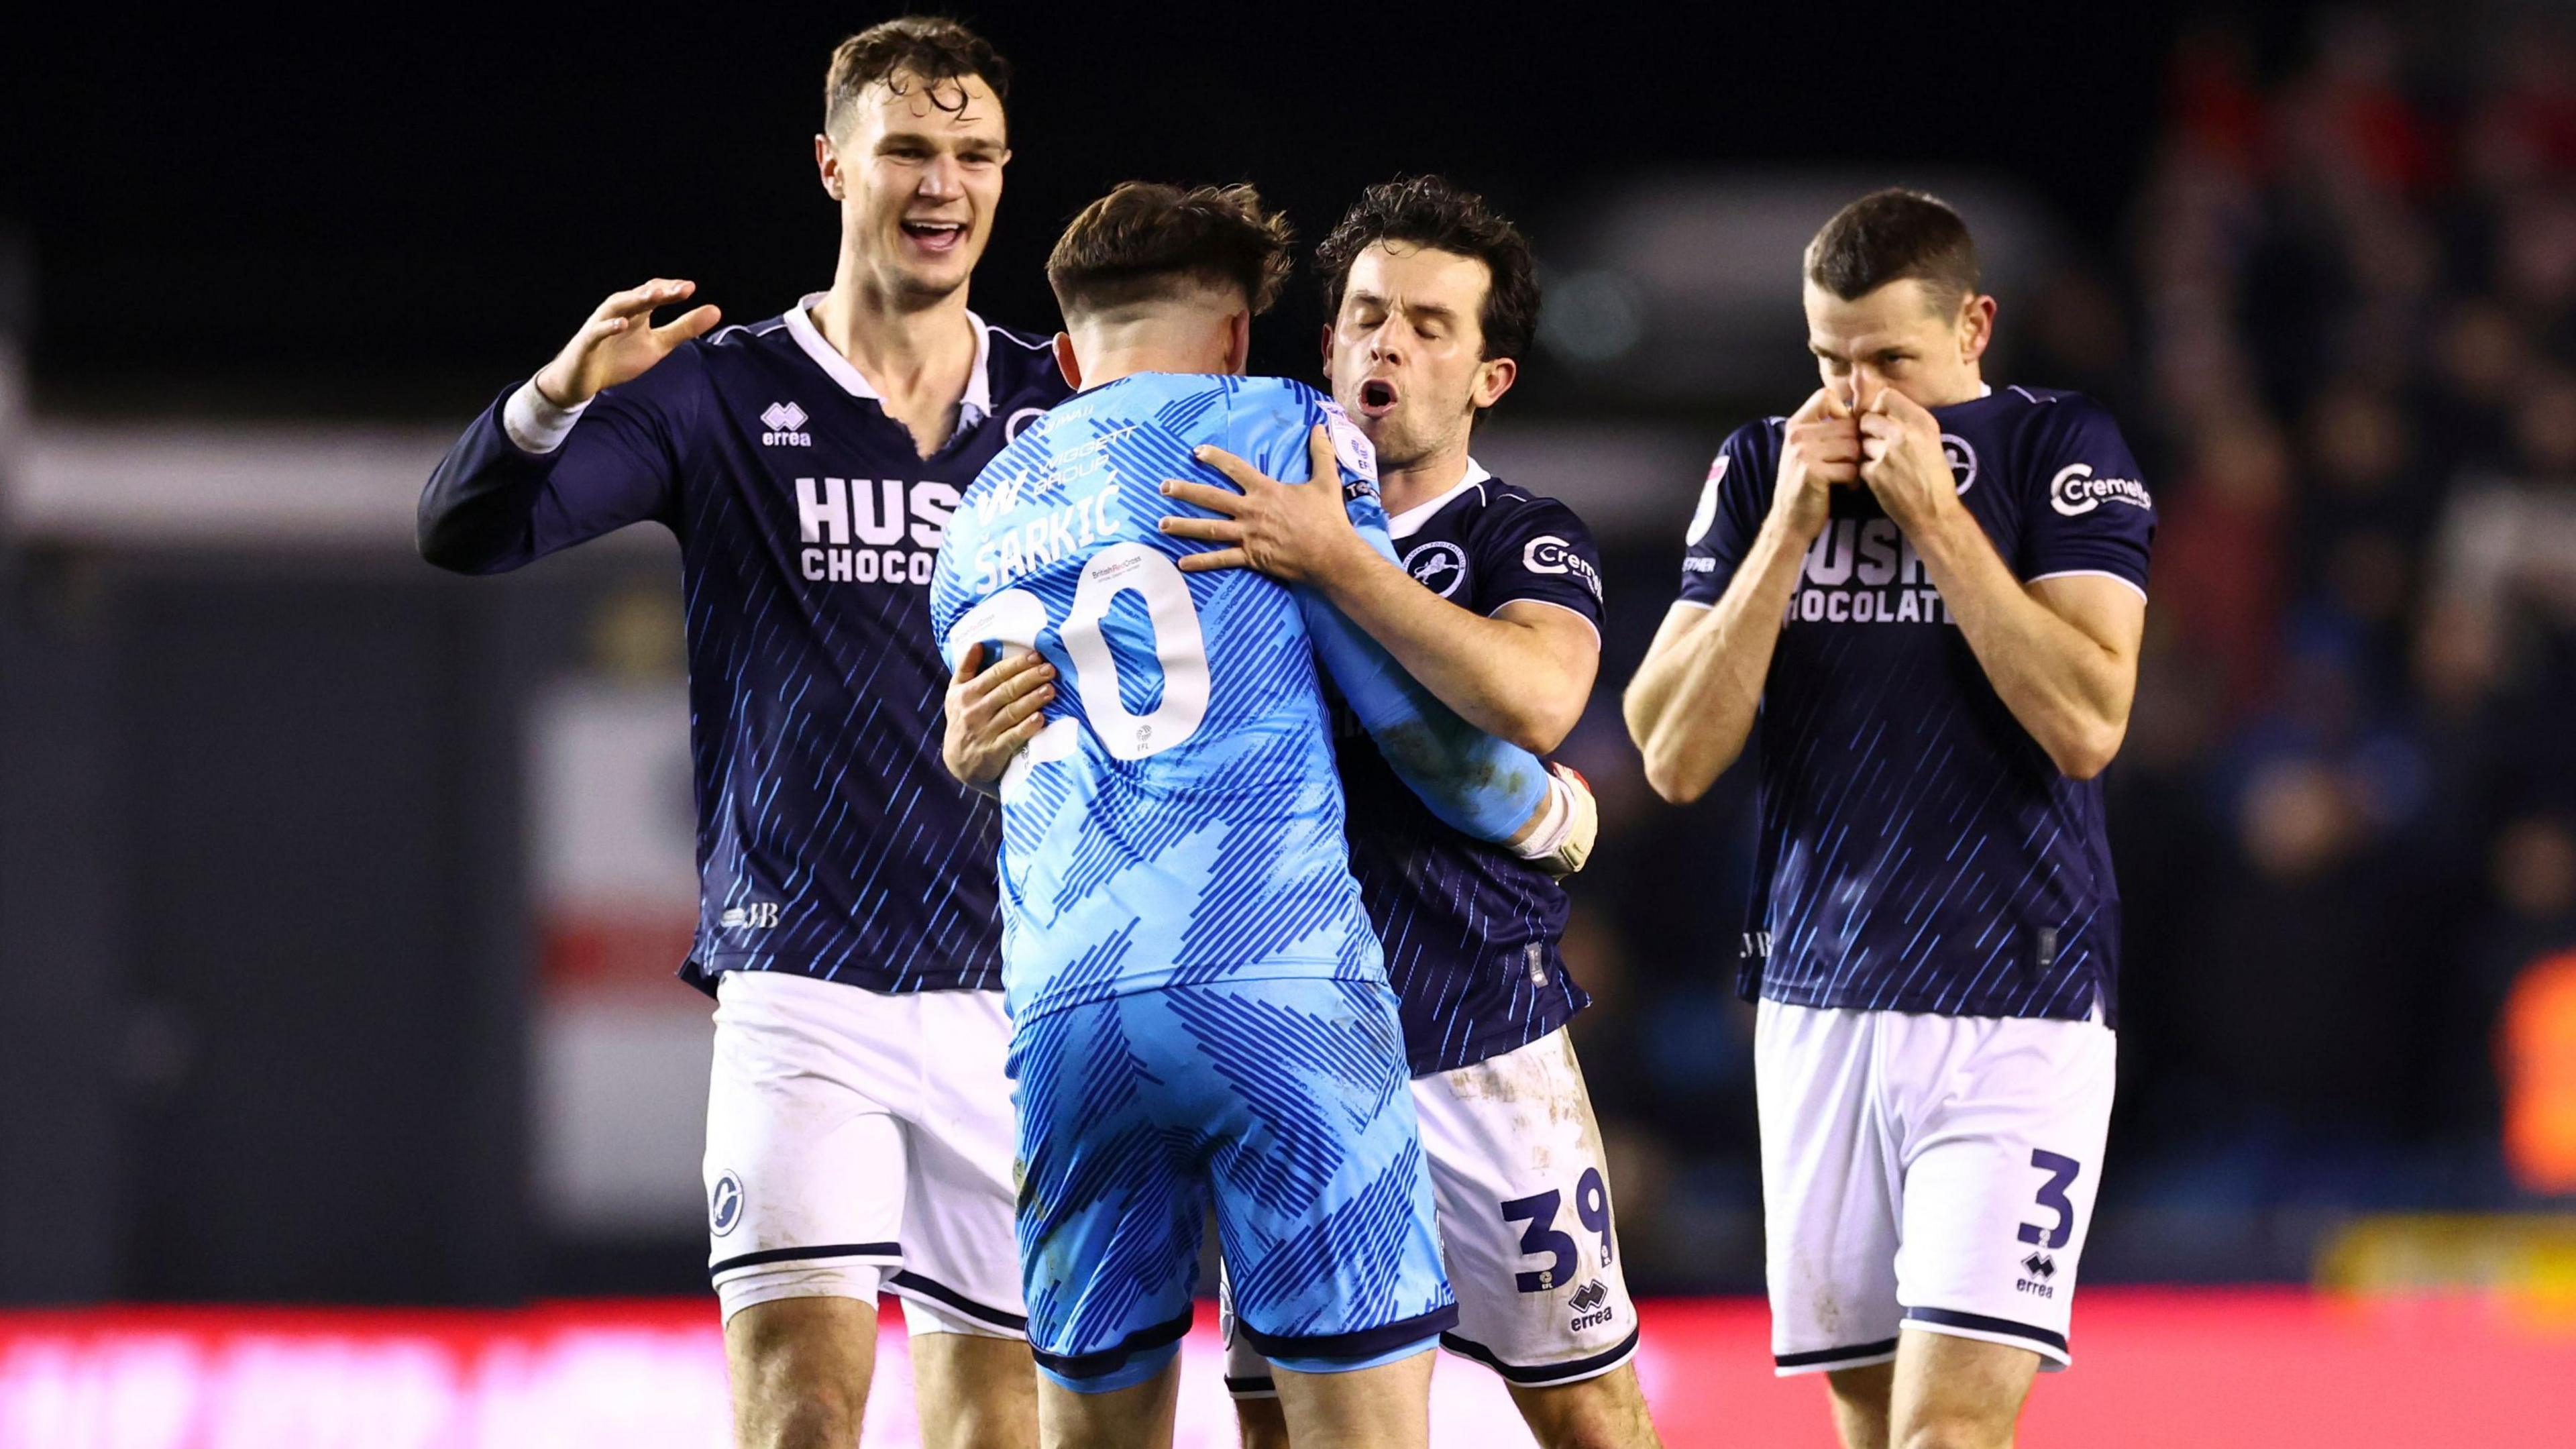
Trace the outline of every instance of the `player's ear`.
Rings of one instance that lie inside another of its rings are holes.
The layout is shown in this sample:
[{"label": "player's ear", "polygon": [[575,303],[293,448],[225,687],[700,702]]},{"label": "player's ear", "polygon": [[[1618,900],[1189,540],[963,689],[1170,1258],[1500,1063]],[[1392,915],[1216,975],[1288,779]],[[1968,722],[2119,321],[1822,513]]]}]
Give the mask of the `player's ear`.
[{"label": "player's ear", "polygon": [[1228,324],[1228,337],[1225,372],[1229,375],[1243,375],[1248,367],[1250,314],[1249,308],[1230,313]]},{"label": "player's ear", "polygon": [[1329,386],[1331,375],[1332,353],[1332,342],[1335,329],[1333,323],[1328,321],[1321,325],[1319,343],[1324,372]]},{"label": "player's ear", "polygon": [[1053,353],[1060,371],[1069,386],[1078,391],[1082,388],[1081,369],[1073,341],[1068,333],[1058,331],[1053,340]]},{"label": "player's ear", "polygon": [[819,178],[826,194],[836,201],[844,199],[844,190],[838,158],[829,136],[819,133],[814,136],[814,149]]},{"label": "player's ear", "polygon": [[1993,295],[1977,294],[1969,297],[1963,303],[1959,337],[1963,362],[1978,362],[1991,343],[1998,303]]},{"label": "player's ear", "polygon": [[1509,357],[1499,357],[1482,361],[1472,395],[1473,405],[1479,410],[1492,407],[1517,381],[1517,361]]}]

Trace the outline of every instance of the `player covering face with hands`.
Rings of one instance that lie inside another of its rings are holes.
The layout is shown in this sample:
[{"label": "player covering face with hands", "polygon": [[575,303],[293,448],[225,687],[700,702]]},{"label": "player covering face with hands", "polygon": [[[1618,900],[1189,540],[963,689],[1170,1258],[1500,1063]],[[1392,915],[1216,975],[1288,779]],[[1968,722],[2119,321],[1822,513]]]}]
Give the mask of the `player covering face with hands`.
[{"label": "player covering face with hands", "polygon": [[1655,790],[1676,801],[1695,799],[1757,738],[1762,836],[1739,988],[1757,1003],[1756,1064],[1776,1370],[1828,1375],[1837,1425],[1848,1448],[2006,1445],[2036,1370],[2070,1364],[2070,1310],[2107,1128],[2115,1053],[2118,910],[2097,783],[2125,731],[2143,623],[2153,504],[2115,424],[2097,404],[2070,392],[1987,386],[1980,371],[1995,319],[1965,223],[1936,198],[1892,190],[1860,199],[1828,222],[1807,250],[1804,304],[1821,387],[1790,416],[1739,428],[1720,451],[1688,529],[1681,593],[1625,696],[1626,717]]}]

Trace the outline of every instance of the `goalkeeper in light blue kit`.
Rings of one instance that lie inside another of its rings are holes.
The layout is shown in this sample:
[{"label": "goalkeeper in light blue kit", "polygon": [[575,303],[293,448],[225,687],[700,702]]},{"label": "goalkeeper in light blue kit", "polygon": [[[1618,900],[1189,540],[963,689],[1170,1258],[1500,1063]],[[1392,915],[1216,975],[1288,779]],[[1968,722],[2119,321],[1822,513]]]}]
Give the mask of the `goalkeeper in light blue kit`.
[{"label": "goalkeeper in light blue kit", "polygon": [[1037,421],[982,472],[951,519],[932,586],[932,623],[949,660],[969,672],[990,649],[1036,649],[1066,685],[1001,782],[1005,977],[1024,1169],[1018,1225],[1047,1442],[1128,1444],[1169,1438],[1177,1343],[1190,1327],[1202,1214],[1213,1203],[1242,1331],[1278,1367],[1282,1405],[1299,1446],[1426,1444],[1429,1351],[1457,1314],[1443,1271],[1393,995],[1344,850],[1343,808],[1318,658],[1407,785],[1459,829],[1570,867],[1589,846],[1589,804],[1533,757],[1455,718],[1329,605],[1244,570],[1183,573],[1161,479],[1221,476],[1193,460],[1198,447],[1223,447],[1280,479],[1305,477],[1312,428],[1329,429],[1352,523],[1385,547],[1369,444],[1327,399],[1300,383],[1242,377],[1251,317],[1267,307],[1288,271],[1286,229],[1247,187],[1191,191],[1129,182],[1083,211],[1058,242],[1047,269],[1068,323],[1057,357],[1079,393]]}]

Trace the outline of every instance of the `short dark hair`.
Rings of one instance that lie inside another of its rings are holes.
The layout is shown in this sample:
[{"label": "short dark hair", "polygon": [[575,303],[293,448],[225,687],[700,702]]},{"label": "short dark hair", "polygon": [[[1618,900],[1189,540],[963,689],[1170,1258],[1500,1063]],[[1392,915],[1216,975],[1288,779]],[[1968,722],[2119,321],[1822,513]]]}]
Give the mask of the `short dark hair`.
[{"label": "short dark hair", "polygon": [[1845,300],[1855,300],[1889,283],[1909,278],[1921,280],[1937,305],[1953,304],[1978,290],[1980,271],[1975,245],[1966,223],[1951,206],[1926,192],[1890,187],[1867,195],[1842,208],[1818,231],[1806,250],[1804,262],[1807,280]]},{"label": "short dark hair", "polygon": [[1173,295],[1190,282],[1240,288],[1256,316],[1273,305],[1290,271],[1291,230],[1282,214],[1266,210],[1256,190],[1248,184],[1190,189],[1130,180],[1081,210],[1057,241],[1046,266],[1048,280],[1068,321],[1074,317]]},{"label": "short dark hair", "polygon": [[958,21],[939,16],[907,16],[880,23],[845,39],[835,48],[828,68],[825,91],[825,131],[831,133],[844,110],[872,85],[883,83],[900,93],[902,76],[909,75],[929,84],[931,103],[945,110],[961,111],[967,102],[961,85],[939,86],[939,82],[959,82],[968,77],[981,78],[999,100],[1007,100],[1011,66],[986,40]]},{"label": "short dark hair", "polygon": [[1337,317],[1353,262],[1367,247],[1382,241],[1403,242],[1477,259],[1486,265],[1491,279],[1478,316],[1484,359],[1525,357],[1535,336],[1540,300],[1534,253],[1526,237],[1482,197],[1435,174],[1400,178],[1368,187],[1317,249],[1315,258],[1328,320]]}]

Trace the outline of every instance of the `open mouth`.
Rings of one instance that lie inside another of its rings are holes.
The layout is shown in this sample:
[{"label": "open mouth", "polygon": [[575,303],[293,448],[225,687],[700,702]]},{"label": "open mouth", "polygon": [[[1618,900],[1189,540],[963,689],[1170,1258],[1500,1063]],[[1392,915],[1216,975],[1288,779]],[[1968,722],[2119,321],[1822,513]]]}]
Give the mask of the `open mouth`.
[{"label": "open mouth", "polygon": [[1374,377],[1364,382],[1357,396],[1363,416],[1374,418],[1383,417],[1392,411],[1398,402],[1398,393],[1390,380]]},{"label": "open mouth", "polygon": [[908,220],[901,222],[901,230],[923,248],[937,252],[951,251],[961,244],[966,231],[965,223],[950,221]]}]

